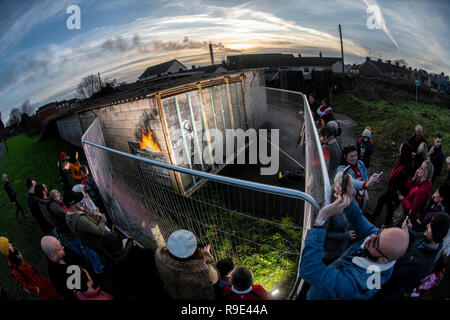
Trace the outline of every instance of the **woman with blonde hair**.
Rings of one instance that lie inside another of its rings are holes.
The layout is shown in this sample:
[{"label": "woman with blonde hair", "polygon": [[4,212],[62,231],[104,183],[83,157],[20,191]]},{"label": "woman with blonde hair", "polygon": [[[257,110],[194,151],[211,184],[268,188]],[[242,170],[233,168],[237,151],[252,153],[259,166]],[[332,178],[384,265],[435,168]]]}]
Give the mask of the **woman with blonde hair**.
[{"label": "woman with blonde hair", "polygon": [[412,173],[415,173],[416,171],[422,164],[425,160],[429,160],[428,152],[428,148],[426,143],[424,142],[422,142],[417,149],[416,155],[414,159],[413,165],[413,169]]},{"label": "woman with blonde hair", "polygon": [[[413,227],[417,227],[418,214],[423,207],[426,203],[427,199],[431,196],[432,186],[432,182],[431,182],[434,170],[433,165],[430,160],[425,160],[421,165],[416,171],[414,177],[408,179],[406,187],[408,193],[406,197],[399,195],[399,199],[402,204],[402,211],[403,215],[409,215],[410,220],[413,225]],[[404,219],[400,219],[402,220],[396,222],[400,222]]]}]

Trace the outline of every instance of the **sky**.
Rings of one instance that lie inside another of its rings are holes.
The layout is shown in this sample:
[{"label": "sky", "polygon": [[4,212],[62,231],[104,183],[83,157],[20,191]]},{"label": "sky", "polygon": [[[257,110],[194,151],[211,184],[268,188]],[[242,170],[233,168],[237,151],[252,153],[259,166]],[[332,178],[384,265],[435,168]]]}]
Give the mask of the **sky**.
[{"label": "sky", "polygon": [[[304,56],[318,56],[320,50],[324,56],[341,57],[338,24],[342,26],[345,63],[362,63],[366,56],[388,60],[403,59],[408,66],[436,73],[450,74],[450,38],[449,29],[450,1],[442,0],[421,1],[417,0],[255,0],[251,1],[223,0],[173,0],[108,0],[0,0],[0,112],[5,123],[12,108],[19,107],[27,98],[35,108],[55,100],[70,99],[76,96],[76,86],[85,75],[100,73],[103,80],[115,78],[119,81],[134,82],[147,67],[176,58],[189,68],[194,64],[202,66],[210,63],[208,43],[213,43],[215,63],[219,63],[229,55],[252,53],[300,53]],[[80,10],[80,29],[68,29],[67,20],[73,22],[74,11],[67,12],[68,6],[77,5]]]}]

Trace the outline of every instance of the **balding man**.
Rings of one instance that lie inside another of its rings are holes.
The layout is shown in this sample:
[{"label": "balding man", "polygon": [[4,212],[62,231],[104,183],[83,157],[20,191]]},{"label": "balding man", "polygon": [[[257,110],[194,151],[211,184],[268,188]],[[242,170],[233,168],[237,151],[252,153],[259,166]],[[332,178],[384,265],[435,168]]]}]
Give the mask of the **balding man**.
[{"label": "balding man", "polygon": [[419,123],[415,128],[415,132],[413,136],[408,140],[409,145],[411,146],[413,158],[415,158],[416,153],[419,146],[424,141],[428,148],[428,145],[426,139],[423,134],[423,129],[421,125]]},{"label": "balding man", "polygon": [[41,240],[41,247],[47,257],[48,269],[49,276],[52,283],[57,290],[64,299],[65,300],[77,300],[73,290],[68,289],[67,284],[67,279],[71,275],[67,273],[67,268],[71,265],[78,265],[89,269],[81,258],[72,250],[61,245],[61,243],[54,236],[44,236]]},{"label": "balding man", "polygon": [[[307,300],[350,300],[355,299],[366,300],[372,297],[390,277],[396,260],[402,257],[408,248],[409,238],[408,233],[400,228],[394,228],[380,229],[371,224],[363,215],[356,201],[352,201],[353,189],[352,179],[348,179],[347,193],[341,195],[341,187],[339,183],[335,183],[335,188],[337,200],[321,209],[312,228],[308,231],[301,259],[300,276],[311,286],[307,295]],[[338,259],[328,266],[321,261],[326,233],[326,226],[329,218],[342,212],[345,214],[352,227],[361,240],[349,247]]]},{"label": "balding man", "polygon": [[397,261],[392,275],[390,279],[374,297],[374,299],[381,300],[391,300],[401,298],[402,294],[420,283],[422,279],[424,279],[431,269],[442,246],[443,239],[447,235],[450,225],[450,218],[447,213],[441,212],[435,215],[432,220],[427,226],[426,232],[415,232],[411,230],[412,225],[408,217],[404,220],[402,228],[409,231],[410,239],[410,244],[408,250],[402,258]]}]

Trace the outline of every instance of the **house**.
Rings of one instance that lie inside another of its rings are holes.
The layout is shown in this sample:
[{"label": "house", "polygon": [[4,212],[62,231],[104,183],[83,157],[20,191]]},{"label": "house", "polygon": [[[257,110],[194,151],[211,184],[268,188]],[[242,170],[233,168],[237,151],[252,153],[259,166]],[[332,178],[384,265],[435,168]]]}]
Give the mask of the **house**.
[{"label": "house", "polygon": [[384,62],[380,59],[376,60],[372,60],[367,56],[365,62],[359,66],[359,74],[370,77],[387,77],[397,79],[401,78],[406,79],[410,78],[410,75],[412,71],[411,68],[406,68],[406,66],[400,66],[399,62],[392,63],[391,60],[387,60]]},{"label": "house", "polygon": [[74,98],[75,99],[59,101],[51,102],[45,105],[38,108],[36,112],[36,116],[37,115],[43,120],[54,114],[66,112],[78,106],[78,99]]},{"label": "house", "polygon": [[[301,71],[303,75],[303,79],[307,80],[311,79],[312,72],[315,71],[331,70],[335,73],[342,73],[342,62],[341,58],[331,57],[323,57],[321,52],[318,57],[303,57],[299,53],[297,57],[292,54],[270,53],[264,54],[246,54],[231,56],[227,56],[227,66],[232,70],[256,68],[266,68],[266,80],[270,81],[272,79],[277,76],[278,72],[283,71]],[[343,72],[349,72],[346,65]]]},{"label": "house", "polygon": [[187,67],[185,66],[177,60],[175,59],[176,60],[171,60],[148,68],[139,76],[138,80],[142,81],[152,79],[166,75],[179,73],[180,72],[187,70]]}]

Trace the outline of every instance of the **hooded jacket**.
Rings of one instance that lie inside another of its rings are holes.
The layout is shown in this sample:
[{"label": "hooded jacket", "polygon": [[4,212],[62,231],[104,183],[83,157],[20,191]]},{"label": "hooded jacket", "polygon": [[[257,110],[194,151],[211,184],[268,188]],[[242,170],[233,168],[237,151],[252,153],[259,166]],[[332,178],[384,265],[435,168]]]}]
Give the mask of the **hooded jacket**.
[{"label": "hooded jacket", "polygon": [[69,241],[73,240],[76,236],[75,235],[66,224],[66,217],[65,219],[66,214],[65,209],[58,203],[52,200],[46,199],[38,199],[39,207],[43,216],[56,230],[57,234],[65,241]]},{"label": "hooded jacket", "polygon": [[66,222],[72,231],[74,233],[81,239],[83,243],[91,249],[97,252],[102,252],[103,248],[101,242],[101,238],[105,232],[105,224],[106,220],[102,217],[98,219],[94,217],[83,212],[72,212],[68,211],[66,215]]},{"label": "hooded jacket", "polygon": [[184,261],[178,261],[171,257],[166,247],[158,249],[156,253],[156,267],[168,293],[175,300],[215,300],[215,292],[213,285],[219,280],[218,272],[214,266],[215,262],[210,254],[206,252],[202,252],[201,258]]},{"label": "hooded jacket", "polygon": [[403,257],[398,260],[395,266],[391,277],[389,280],[376,295],[373,299],[384,300],[389,300],[397,298],[406,290],[420,284],[421,280],[427,276],[433,265],[437,254],[443,245],[441,243],[437,249],[426,246],[424,234],[410,230],[409,232],[410,240],[410,244],[407,251]]},{"label": "hooded jacket", "polygon": [[308,300],[366,300],[372,297],[378,290],[376,287],[368,286],[374,274],[369,268],[374,268],[380,270],[380,281],[381,287],[389,279],[392,273],[395,260],[386,264],[378,264],[370,261],[365,258],[364,245],[370,235],[377,233],[379,229],[370,223],[363,215],[356,201],[353,200],[351,204],[343,211],[355,232],[364,238],[351,246],[338,259],[327,267],[322,261],[322,254],[326,233],[326,228],[320,227],[314,227],[308,230],[302,255],[300,265],[300,275],[311,287],[308,292],[307,297]]}]

